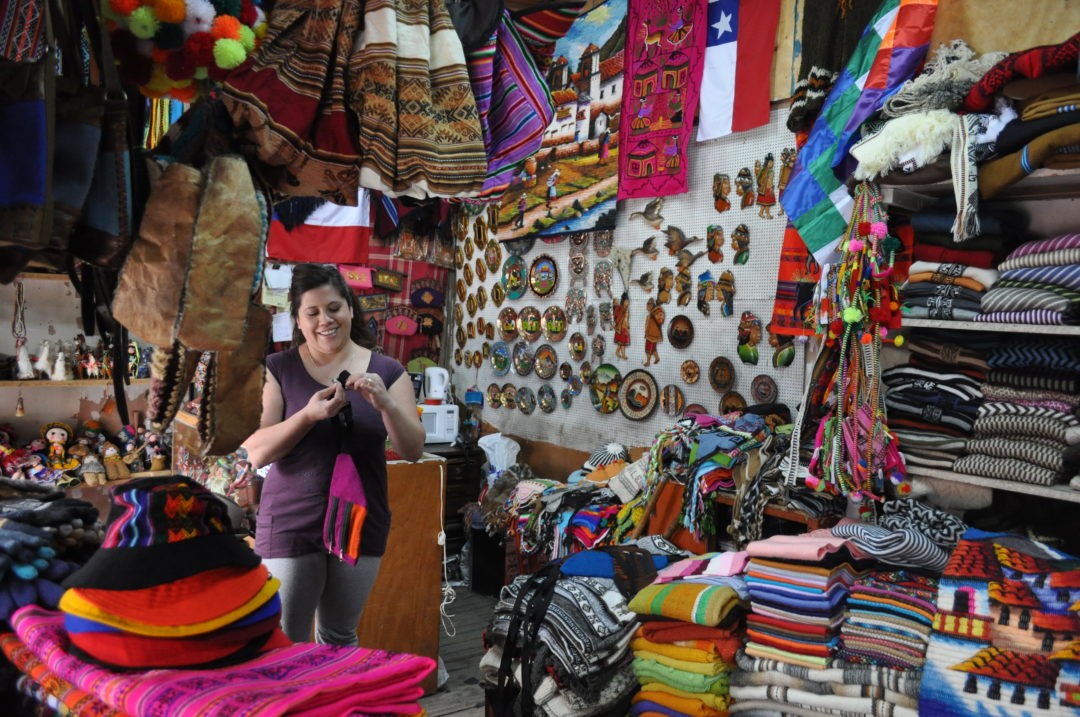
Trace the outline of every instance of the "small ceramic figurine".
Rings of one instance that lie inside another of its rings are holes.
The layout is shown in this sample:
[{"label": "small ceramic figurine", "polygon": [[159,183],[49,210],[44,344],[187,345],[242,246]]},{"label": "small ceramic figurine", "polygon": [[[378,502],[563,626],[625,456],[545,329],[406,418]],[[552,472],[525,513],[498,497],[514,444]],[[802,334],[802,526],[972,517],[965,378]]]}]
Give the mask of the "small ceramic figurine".
[{"label": "small ceramic figurine", "polygon": [[116,444],[106,441],[103,446],[102,451],[102,459],[104,466],[107,480],[112,480],[125,479],[130,477],[130,471],[127,464],[124,461],[119,449]]},{"label": "small ceramic figurine", "polygon": [[26,340],[23,336],[16,340],[16,374],[15,378],[19,380],[27,380],[35,378],[34,370],[26,344]]},{"label": "small ceramic figurine", "polygon": [[83,461],[82,465],[79,470],[79,474],[87,485],[92,486],[105,485],[107,478],[106,469],[96,454],[90,453]]},{"label": "small ceramic figurine", "polygon": [[47,378],[52,370],[51,357],[50,358],[51,349],[51,345],[48,339],[43,339],[40,345],[38,356],[33,365],[36,374],[43,378]]},{"label": "small ceramic figurine", "polygon": [[67,381],[72,379],[72,374],[70,365],[62,343],[59,343],[58,347],[49,378],[54,381]]},{"label": "small ceramic figurine", "polygon": [[143,448],[134,441],[127,441],[124,446],[124,453],[122,459],[131,472],[137,473],[144,470],[143,459]]},{"label": "small ceramic figurine", "polygon": [[615,355],[620,358],[624,359],[628,358],[626,351],[630,341],[629,326],[630,322],[629,313],[629,300],[627,292],[623,292],[619,301],[613,308],[614,328],[614,341],[616,345]]},{"label": "small ceramic figurine", "polygon": [[61,422],[52,422],[42,425],[40,431],[41,437],[48,442],[47,455],[47,464],[50,468],[61,471],[73,470],[79,466],[79,461],[73,457],[67,455],[67,444],[73,432],[68,424]]},{"label": "small ceramic figurine", "polygon": [[135,341],[129,341],[127,348],[127,373],[130,378],[137,378],[139,366],[141,358],[140,349]]},{"label": "small ceramic figurine", "polygon": [[167,456],[158,436],[156,433],[148,433],[146,441],[146,456],[149,462],[149,470],[154,471],[159,471],[167,469]]},{"label": "small ceramic figurine", "polygon": [[645,357],[644,365],[648,366],[652,363],[660,363],[657,347],[663,338],[663,328],[666,316],[662,305],[657,304],[651,296],[647,302],[647,312],[644,331]]}]

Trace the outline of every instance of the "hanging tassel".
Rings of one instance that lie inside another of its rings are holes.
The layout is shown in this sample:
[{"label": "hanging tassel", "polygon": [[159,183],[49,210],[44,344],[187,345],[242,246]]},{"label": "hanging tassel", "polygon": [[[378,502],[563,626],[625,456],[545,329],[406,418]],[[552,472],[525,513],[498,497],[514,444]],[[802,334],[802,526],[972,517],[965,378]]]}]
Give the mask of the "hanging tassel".
[{"label": "hanging tassel", "polygon": [[25,417],[25,410],[23,398],[20,393],[17,399],[16,405],[14,413],[15,417]]}]

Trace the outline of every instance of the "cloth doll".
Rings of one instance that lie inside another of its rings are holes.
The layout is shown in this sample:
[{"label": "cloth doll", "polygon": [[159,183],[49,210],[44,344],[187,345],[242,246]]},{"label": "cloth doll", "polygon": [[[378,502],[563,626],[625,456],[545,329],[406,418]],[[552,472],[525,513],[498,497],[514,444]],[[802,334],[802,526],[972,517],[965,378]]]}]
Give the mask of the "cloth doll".
[{"label": "cloth doll", "polygon": [[73,430],[68,424],[61,422],[52,422],[41,425],[40,434],[47,443],[47,466],[55,470],[64,471],[73,470],[79,466],[79,461],[67,454],[67,444],[73,434]]},{"label": "cloth doll", "polygon": [[107,481],[107,476],[105,467],[102,462],[96,454],[90,453],[85,457],[79,470],[79,475],[87,485],[92,486],[105,485]]},{"label": "cloth doll", "polygon": [[128,466],[124,461],[117,444],[107,441],[103,444],[102,455],[102,459],[104,466],[107,480],[119,480],[129,478],[131,472]]}]

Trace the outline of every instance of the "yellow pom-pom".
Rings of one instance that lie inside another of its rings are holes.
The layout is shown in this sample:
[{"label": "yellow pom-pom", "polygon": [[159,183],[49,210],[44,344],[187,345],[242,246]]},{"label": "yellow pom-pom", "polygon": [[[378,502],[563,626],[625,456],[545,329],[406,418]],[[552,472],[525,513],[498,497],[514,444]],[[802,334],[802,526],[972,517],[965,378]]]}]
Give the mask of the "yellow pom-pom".
[{"label": "yellow pom-pom", "polygon": [[267,31],[268,27],[268,22],[261,22],[256,25],[254,29],[255,34],[258,39],[263,39]]},{"label": "yellow pom-pom", "polygon": [[905,342],[904,335],[897,335],[893,341],[894,345],[898,347],[902,346]]},{"label": "yellow pom-pom", "polygon": [[159,96],[167,92],[173,86],[173,81],[168,77],[164,64],[154,63],[151,72],[150,80],[145,84],[144,89],[150,92],[159,93]]},{"label": "yellow pom-pom", "polygon": [[108,5],[109,9],[116,15],[125,17],[129,15],[140,6],[140,0],[109,0]]},{"label": "yellow pom-pom", "polygon": [[237,67],[245,61],[246,57],[246,53],[243,46],[238,40],[228,39],[219,39],[214,43],[213,52],[215,63],[219,68],[228,70]]},{"label": "yellow pom-pom", "polygon": [[212,36],[216,39],[231,39],[235,40],[239,39],[239,29],[241,25],[238,19],[229,15],[220,15],[214,19],[211,29]]},{"label": "yellow pom-pom", "polygon": [[150,39],[155,35],[159,28],[160,24],[154,13],[153,8],[146,6],[141,6],[132,11],[128,17],[128,28],[137,38],[144,39]]},{"label": "yellow pom-pom", "polygon": [[856,307],[852,306],[844,309],[842,316],[844,323],[856,323],[863,319],[863,313]]},{"label": "yellow pom-pom", "polygon": [[255,49],[256,41],[256,37],[254,31],[250,28],[242,24],[239,28],[239,35],[238,39],[247,53],[251,53]]},{"label": "yellow pom-pom", "polygon": [[158,18],[161,22],[170,23],[180,23],[186,18],[186,5],[184,0],[153,0],[153,7]]}]

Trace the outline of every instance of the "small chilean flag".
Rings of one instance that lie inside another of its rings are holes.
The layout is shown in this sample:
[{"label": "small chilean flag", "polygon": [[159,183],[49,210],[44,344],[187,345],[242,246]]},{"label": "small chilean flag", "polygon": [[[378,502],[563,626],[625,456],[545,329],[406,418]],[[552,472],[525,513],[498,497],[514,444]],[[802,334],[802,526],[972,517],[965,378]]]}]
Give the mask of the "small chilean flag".
[{"label": "small chilean flag", "polygon": [[781,0],[711,0],[708,4],[708,29],[699,115],[698,141],[705,141],[766,124],[769,118],[772,64]]},{"label": "small chilean flag", "polygon": [[373,221],[369,190],[360,187],[357,206],[344,206],[326,202],[317,207],[301,224],[290,229],[278,218],[276,211],[271,221],[267,243],[267,256],[273,260],[283,262],[306,262],[348,264],[362,264],[367,262],[369,241],[371,237]]}]

